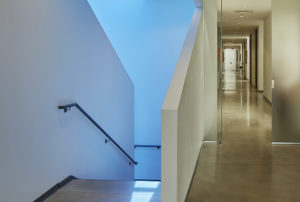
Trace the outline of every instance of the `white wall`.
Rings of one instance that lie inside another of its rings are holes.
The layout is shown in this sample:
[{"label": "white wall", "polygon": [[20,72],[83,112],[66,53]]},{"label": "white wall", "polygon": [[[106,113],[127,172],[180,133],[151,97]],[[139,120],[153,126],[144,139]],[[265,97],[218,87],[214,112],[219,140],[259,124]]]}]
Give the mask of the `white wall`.
[{"label": "white wall", "polygon": [[[135,143],[144,145],[153,144],[161,145],[161,108],[169,85],[185,38],[190,24],[195,6],[192,0],[131,0],[127,1],[113,0],[88,0],[96,15],[112,43],[116,51],[133,82],[135,87]],[[140,160],[139,165],[135,167],[135,177],[146,179],[160,179],[160,150],[155,150],[147,148],[138,148],[135,152],[135,157]]]},{"label": "white wall", "polygon": [[265,27],[264,36],[264,95],[271,103],[272,101],[272,57],[272,17],[270,14],[265,20],[265,24],[264,22]]},{"label": "white wall", "polygon": [[163,105],[162,112],[162,197],[162,201],[167,202],[183,202],[186,196],[192,177],[196,165],[197,159],[204,137],[204,60],[204,29],[202,9],[196,8],[191,25],[182,50],[176,67],[175,72]]},{"label": "white wall", "polygon": [[217,83],[218,85],[217,76],[217,51],[218,43],[217,45],[218,40],[217,36],[218,32],[217,27],[217,0],[203,0],[204,25],[204,29],[205,33],[204,32],[205,42],[204,46],[205,52],[204,62],[205,64],[205,81],[204,85],[205,93],[205,102],[204,100],[205,106],[205,140],[212,141],[217,141],[217,118],[218,114],[217,109],[218,109],[217,104]]},{"label": "white wall", "polygon": [[178,201],[184,201],[190,185],[197,160],[204,137],[204,131],[205,125],[204,120],[206,119],[204,98],[207,97],[204,91],[204,83],[206,80],[204,72],[205,65],[204,64],[204,48],[203,44],[205,43],[201,32],[203,32],[202,26],[203,22],[201,22],[197,37],[195,43],[184,85],[179,106],[178,117],[178,188]]},{"label": "white wall", "polygon": [[98,122],[102,125],[132,157],[134,153],[133,85],[94,14],[85,0],[53,0],[49,1],[31,0],[24,1],[12,0],[2,0],[0,8],[0,24],[1,28],[0,43],[0,90],[1,94],[0,105],[1,114],[0,119],[0,201],[10,202],[23,201],[32,201],[58,182],[70,174],[80,178],[111,179],[128,180],[133,179],[133,166],[129,166],[126,158],[109,143],[105,145],[103,136],[92,124],[75,109],[65,114],[57,109],[58,105],[78,102]]}]

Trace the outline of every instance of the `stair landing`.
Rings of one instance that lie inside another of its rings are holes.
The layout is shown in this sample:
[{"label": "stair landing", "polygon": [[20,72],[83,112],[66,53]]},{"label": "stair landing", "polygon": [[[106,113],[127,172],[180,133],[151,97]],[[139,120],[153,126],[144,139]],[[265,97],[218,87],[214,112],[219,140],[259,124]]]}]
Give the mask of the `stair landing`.
[{"label": "stair landing", "polygon": [[160,192],[161,188],[160,186],[160,182],[152,181],[115,181],[93,180],[79,180],[75,179],[77,180],[73,180],[59,190],[44,202],[109,202],[160,202]]}]

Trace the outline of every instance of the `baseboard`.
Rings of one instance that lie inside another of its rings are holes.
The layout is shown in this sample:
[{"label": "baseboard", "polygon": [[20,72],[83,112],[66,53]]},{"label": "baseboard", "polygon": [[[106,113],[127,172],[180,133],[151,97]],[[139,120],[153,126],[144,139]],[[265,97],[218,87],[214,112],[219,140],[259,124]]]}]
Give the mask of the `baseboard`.
[{"label": "baseboard", "polygon": [[75,179],[77,179],[77,178],[71,175],[67,177],[63,180],[55,185],[43,194],[38,198],[32,202],[42,202],[44,201],[52,195],[61,188],[67,184],[71,181]]},{"label": "baseboard", "polygon": [[300,145],[300,143],[294,142],[272,142],[272,145]]},{"label": "baseboard", "polygon": [[264,95],[263,94],[264,99],[270,104],[272,104],[272,102]]}]

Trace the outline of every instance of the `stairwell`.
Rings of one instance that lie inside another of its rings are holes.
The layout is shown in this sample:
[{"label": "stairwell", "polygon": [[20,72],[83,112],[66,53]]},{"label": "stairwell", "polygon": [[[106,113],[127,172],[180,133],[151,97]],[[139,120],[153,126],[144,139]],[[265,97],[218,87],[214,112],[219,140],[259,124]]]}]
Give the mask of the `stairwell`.
[{"label": "stairwell", "polygon": [[46,198],[45,202],[96,202],[102,201],[109,202],[160,202],[160,182],[156,181],[117,181],[95,180],[86,180],[74,179],[60,189],[47,199]]}]

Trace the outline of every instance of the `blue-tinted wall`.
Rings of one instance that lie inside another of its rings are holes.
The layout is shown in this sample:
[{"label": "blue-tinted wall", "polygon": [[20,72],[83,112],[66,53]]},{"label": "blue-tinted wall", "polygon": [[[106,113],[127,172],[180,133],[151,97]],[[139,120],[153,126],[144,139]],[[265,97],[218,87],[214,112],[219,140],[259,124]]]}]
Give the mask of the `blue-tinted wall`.
[{"label": "blue-tinted wall", "polygon": [[0,136],[0,202],[32,202],[48,190],[54,185],[69,175],[73,175],[82,179],[134,180],[134,166],[128,164],[128,159],[110,143],[105,144],[105,136],[76,109],[65,113],[56,106],[76,102],[116,140],[129,155],[134,156],[134,86],[107,37],[86,0],[50,0],[46,1],[34,0],[0,0],[0,23],[1,27],[0,42]]},{"label": "blue-tinted wall", "polygon": [[[189,26],[195,6],[192,0],[100,0],[88,0],[91,6],[104,29],[134,84],[135,88],[135,144],[160,144],[161,140],[161,107],[174,71],[175,66]],[[156,179],[160,178],[160,151],[155,149],[140,148],[135,150],[135,158],[141,162],[136,168],[135,173],[135,178],[143,178]]]}]

